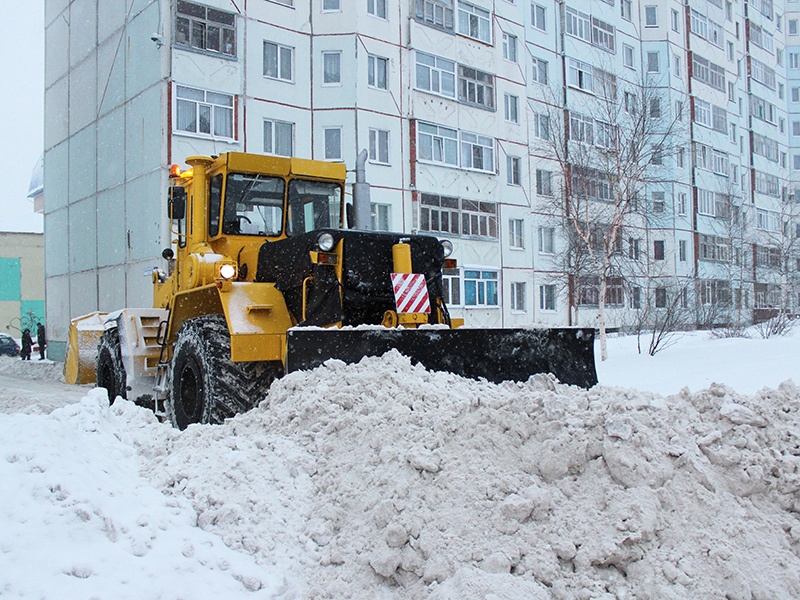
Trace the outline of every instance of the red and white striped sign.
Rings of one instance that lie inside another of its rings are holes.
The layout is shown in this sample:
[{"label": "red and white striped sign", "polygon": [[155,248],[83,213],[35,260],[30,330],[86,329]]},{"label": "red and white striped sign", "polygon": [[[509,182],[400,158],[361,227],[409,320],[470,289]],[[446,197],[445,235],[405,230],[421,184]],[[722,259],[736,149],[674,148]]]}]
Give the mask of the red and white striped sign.
[{"label": "red and white striped sign", "polygon": [[424,274],[391,273],[391,277],[394,293],[397,311],[399,313],[429,313],[431,312],[428,292]]}]

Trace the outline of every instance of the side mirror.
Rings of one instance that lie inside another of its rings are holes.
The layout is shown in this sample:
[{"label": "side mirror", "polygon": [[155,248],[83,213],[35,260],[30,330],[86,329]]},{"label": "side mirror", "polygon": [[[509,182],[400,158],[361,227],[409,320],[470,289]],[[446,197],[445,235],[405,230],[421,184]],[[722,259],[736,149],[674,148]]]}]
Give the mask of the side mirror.
[{"label": "side mirror", "polygon": [[353,229],[355,224],[355,214],[354,205],[351,203],[346,203],[345,208],[346,224],[348,229]]},{"label": "side mirror", "polygon": [[170,218],[173,220],[185,219],[186,209],[186,191],[183,187],[177,186],[171,186],[170,189],[169,208]]}]

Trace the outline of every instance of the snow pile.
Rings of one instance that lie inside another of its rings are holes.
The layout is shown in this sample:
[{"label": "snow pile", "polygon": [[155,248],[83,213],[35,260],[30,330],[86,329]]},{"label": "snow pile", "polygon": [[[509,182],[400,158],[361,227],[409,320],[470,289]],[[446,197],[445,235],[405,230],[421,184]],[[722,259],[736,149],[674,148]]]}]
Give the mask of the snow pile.
[{"label": "snow pile", "polygon": [[63,363],[59,363],[48,360],[40,361],[37,356],[28,361],[23,361],[18,357],[0,356],[0,374],[38,380],[63,381]]},{"label": "snow pile", "polygon": [[220,538],[197,527],[197,515],[185,498],[165,496],[139,473],[143,463],[137,449],[137,438],[166,440],[171,436],[171,427],[157,423],[151,412],[122,401],[109,408],[105,390],[92,390],[83,401],[55,411],[50,415],[0,415],[0,477],[4,491],[0,496],[0,598],[24,597],[71,599],[109,598],[237,598],[246,593],[248,598],[274,598],[282,589],[282,575],[257,564],[252,557],[228,548]]},{"label": "snow pile", "polygon": [[277,381],[261,406],[218,427],[193,426],[181,433],[155,421],[147,411],[122,400],[109,409],[100,392],[48,416],[0,415],[0,477],[13,492],[0,498],[0,594],[69,598],[90,596],[224,598],[533,599],[613,598],[666,599],[756,599],[800,597],[800,391],[791,381],[749,397],[720,386],[665,398],[651,393],[600,386],[588,391],[560,385],[545,376],[499,385],[423,370],[395,352],[347,366],[335,360],[309,373],[295,373]]},{"label": "snow pile", "polygon": [[[800,392],[791,382],[749,398],[721,386],[668,398],[604,386],[587,391],[556,384],[541,375],[524,384],[476,382],[415,367],[397,353],[349,366],[334,361],[310,373],[294,373],[277,382],[261,407],[218,428],[195,428],[173,439],[172,455],[150,449],[168,474],[166,491],[191,497],[203,527],[222,536],[232,547],[252,553],[259,561],[274,565],[276,548],[286,552],[293,537],[306,549],[299,554],[308,597],[477,598],[490,591],[496,598],[757,598],[800,597]],[[282,506],[258,501],[272,487],[289,502]],[[278,465],[268,465],[273,451]],[[178,447],[187,460],[174,456]],[[284,512],[294,504],[295,515]]]}]

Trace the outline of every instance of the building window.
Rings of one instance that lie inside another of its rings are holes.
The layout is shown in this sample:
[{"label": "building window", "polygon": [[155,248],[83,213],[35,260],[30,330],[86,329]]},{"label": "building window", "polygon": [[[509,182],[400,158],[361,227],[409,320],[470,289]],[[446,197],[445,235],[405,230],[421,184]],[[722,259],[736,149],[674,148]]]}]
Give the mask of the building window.
[{"label": "building window", "polygon": [[540,254],[554,254],[554,227],[539,227],[538,232],[539,243],[538,248]]},{"label": "building window", "polygon": [[526,282],[511,282],[511,311],[526,312]]},{"label": "building window", "polygon": [[384,20],[387,18],[386,7],[386,0],[367,0],[367,13]]},{"label": "building window", "polygon": [[679,215],[686,215],[687,197],[686,193],[678,193],[677,209]]},{"label": "building window", "polygon": [[532,25],[533,27],[542,31],[546,31],[546,10],[543,6],[536,4],[532,4],[531,8],[532,20]]},{"label": "building window", "polygon": [[539,308],[543,311],[556,311],[556,293],[555,284],[539,285]]},{"label": "building window", "polygon": [[468,169],[472,169],[489,172],[494,172],[495,167],[494,162],[494,138],[466,132],[461,132],[461,166]]},{"label": "building window", "polygon": [[369,129],[369,160],[374,163],[389,164],[389,130]]},{"label": "building window", "polygon": [[535,137],[545,140],[550,140],[549,131],[549,115],[538,114],[534,114],[534,133]]},{"label": "building window", "polygon": [[293,137],[294,125],[291,123],[272,120],[264,120],[264,153],[289,157],[293,155]]},{"label": "building window", "polygon": [[649,117],[652,119],[660,119],[662,115],[661,106],[661,97],[651,97],[649,104]]},{"label": "building window", "polygon": [[659,52],[647,52],[647,71],[652,73],[656,73],[660,72],[660,67]]},{"label": "building window", "polygon": [[503,33],[503,53],[504,59],[514,62],[517,62],[517,37],[507,33]]},{"label": "building window", "polygon": [[233,139],[233,115],[234,95],[225,94],[177,85],[176,90],[176,115],[175,130],[216,138]]},{"label": "building window", "polygon": [[420,205],[420,230],[427,231],[445,233],[459,235],[460,231],[460,219],[459,200],[456,198],[427,194],[422,194]]},{"label": "building window", "polygon": [[665,201],[665,192],[661,191],[653,191],[651,196],[652,212],[655,214],[661,214],[665,213],[666,206]]},{"label": "building window", "polygon": [[368,86],[379,89],[388,89],[388,80],[387,76],[388,68],[388,59],[379,57],[372,55],[368,55]]},{"label": "building window", "polygon": [[324,11],[341,11],[341,0],[323,0],[322,9]]},{"label": "building window", "polygon": [[665,240],[654,240],[653,245],[654,243],[654,260],[665,260]]},{"label": "building window", "polygon": [[540,169],[536,169],[536,187],[537,195],[548,197],[553,197],[552,180],[552,172]]},{"label": "building window", "polygon": [[679,262],[687,262],[687,244],[686,240],[679,240]]},{"label": "building window", "polygon": [[507,183],[510,185],[521,185],[521,158],[514,156],[507,156]]},{"label": "building window", "polygon": [[693,53],[692,56],[692,76],[695,78],[720,91],[725,91],[725,72],[723,68]]},{"label": "building window", "polygon": [[591,65],[574,59],[569,59],[568,74],[568,83],[572,86],[590,92],[594,92],[593,75],[593,69]]},{"label": "building window", "polygon": [[579,113],[571,111],[569,114],[569,139],[582,142],[592,145],[594,144],[594,121],[591,117],[583,115]]},{"label": "building window", "polygon": [[391,210],[391,206],[387,204],[371,203],[370,207],[371,211],[371,220],[372,230],[377,231],[391,231],[391,224],[390,220]]},{"label": "building window", "polygon": [[655,304],[656,308],[666,308],[667,304],[667,292],[666,288],[659,287],[654,290],[655,298]]},{"label": "building window", "polygon": [[622,18],[626,20],[631,21],[632,7],[632,0],[620,0],[620,4],[621,14]]},{"label": "building window", "polygon": [[634,47],[624,44],[622,45],[623,51],[623,65],[630,68],[634,68]]},{"label": "building window", "polygon": [[464,300],[465,306],[498,306],[497,286],[498,280],[498,274],[496,271],[480,270],[474,270],[464,269]]},{"label": "building window", "polygon": [[291,82],[293,79],[293,59],[294,49],[289,47],[266,41],[264,41],[263,73],[265,77]]},{"label": "building window", "polygon": [[341,52],[323,52],[323,84],[334,85],[341,83]]},{"label": "building window", "polygon": [[455,98],[455,63],[438,57],[420,52],[416,52],[416,88],[422,90],[439,95]]},{"label": "building window", "polygon": [[447,306],[457,306],[461,305],[461,288],[460,277],[458,269],[443,269],[442,274],[442,282],[443,298]]},{"label": "building window", "polygon": [[517,124],[519,121],[518,108],[519,100],[517,96],[505,94],[504,98],[505,112],[505,120]]},{"label": "building window", "polygon": [[484,42],[491,43],[490,12],[467,3],[459,1],[458,6],[458,13],[459,17],[458,22],[459,33]]},{"label": "building window", "polygon": [[490,74],[471,68],[459,65],[459,101],[469,104],[493,110],[495,106],[494,99],[494,76]]},{"label": "building window", "polygon": [[631,260],[640,260],[640,239],[631,237],[630,236],[628,244],[628,255]]},{"label": "building window", "polygon": [[592,38],[591,43],[596,46],[608,52],[612,53],[616,53],[615,36],[615,27],[595,17],[592,17]]},{"label": "building window", "polygon": [[657,6],[650,5],[652,6],[645,6],[645,27],[658,27],[658,19]]},{"label": "building window", "polygon": [[324,128],[324,145],[325,143],[324,153],[325,159],[342,159],[341,144],[341,128],[337,127],[335,128]]},{"label": "building window", "polygon": [[458,166],[458,133],[456,130],[425,123],[419,123],[418,128],[418,144],[419,160]]},{"label": "building window", "polygon": [[523,219],[509,219],[509,244],[510,248],[520,249],[524,249],[524,223]]},{"label": "building window", "polygon": [[679,32],[679,14],[674,8],[671,12],[671,26],[673,31],[678,32]]},{"label": "building window", "polygon": [[452,0],[416,0],[415,13],[415,19],[427,25],[450,31],[454,31],[454,13]]},{"label": "building window", "polygon": [[543,85],[547,85],[548,81],[548,62],[538,58],[533,58],[532,80]]},{"label": "building window", "polygon": [[420,203],[420,229],[424,231],[430,231],[469,236],[497,239],[497,207],[495,203],[465,200],[449,197],[422,193]]},{"label": "building window", "polygon": [[179,0],[177,4],[176,15],[175,46],[203,51],[232,57],[236,57],[236,43],[235,14],[189,2]]}]

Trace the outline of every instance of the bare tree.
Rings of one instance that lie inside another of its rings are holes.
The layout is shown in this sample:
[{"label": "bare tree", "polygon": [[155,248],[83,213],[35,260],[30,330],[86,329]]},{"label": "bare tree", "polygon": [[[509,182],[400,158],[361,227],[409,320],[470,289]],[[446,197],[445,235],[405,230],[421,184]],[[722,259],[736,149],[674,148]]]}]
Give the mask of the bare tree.
[{"label": "bare tree", "polygon": [[624,258],[622,243],[626,226],[647,217],[648,208],[644,193],[648,186],[665,182],[662,165],[665,158],[676,153],[682,118],[679,108],[669,106],[652,80],[644,79],[636,83],[618,82],[616,76],[596,68],[590,73],[585,73],[581,83],[589,80],[594,96],[579,94],[575,101],[568,97],[567,86],[554,93],[546,113],[534,115],[535,136],[558,168],[560,188],[551,207],[552,213],[559,216],[567,245],[564,268],[567,274],[571,308],[583,293],[597,295],[597,320],[602,361],[607,358],[606,335],[606,305],[611,281],[620,277],[620,260]]}]

